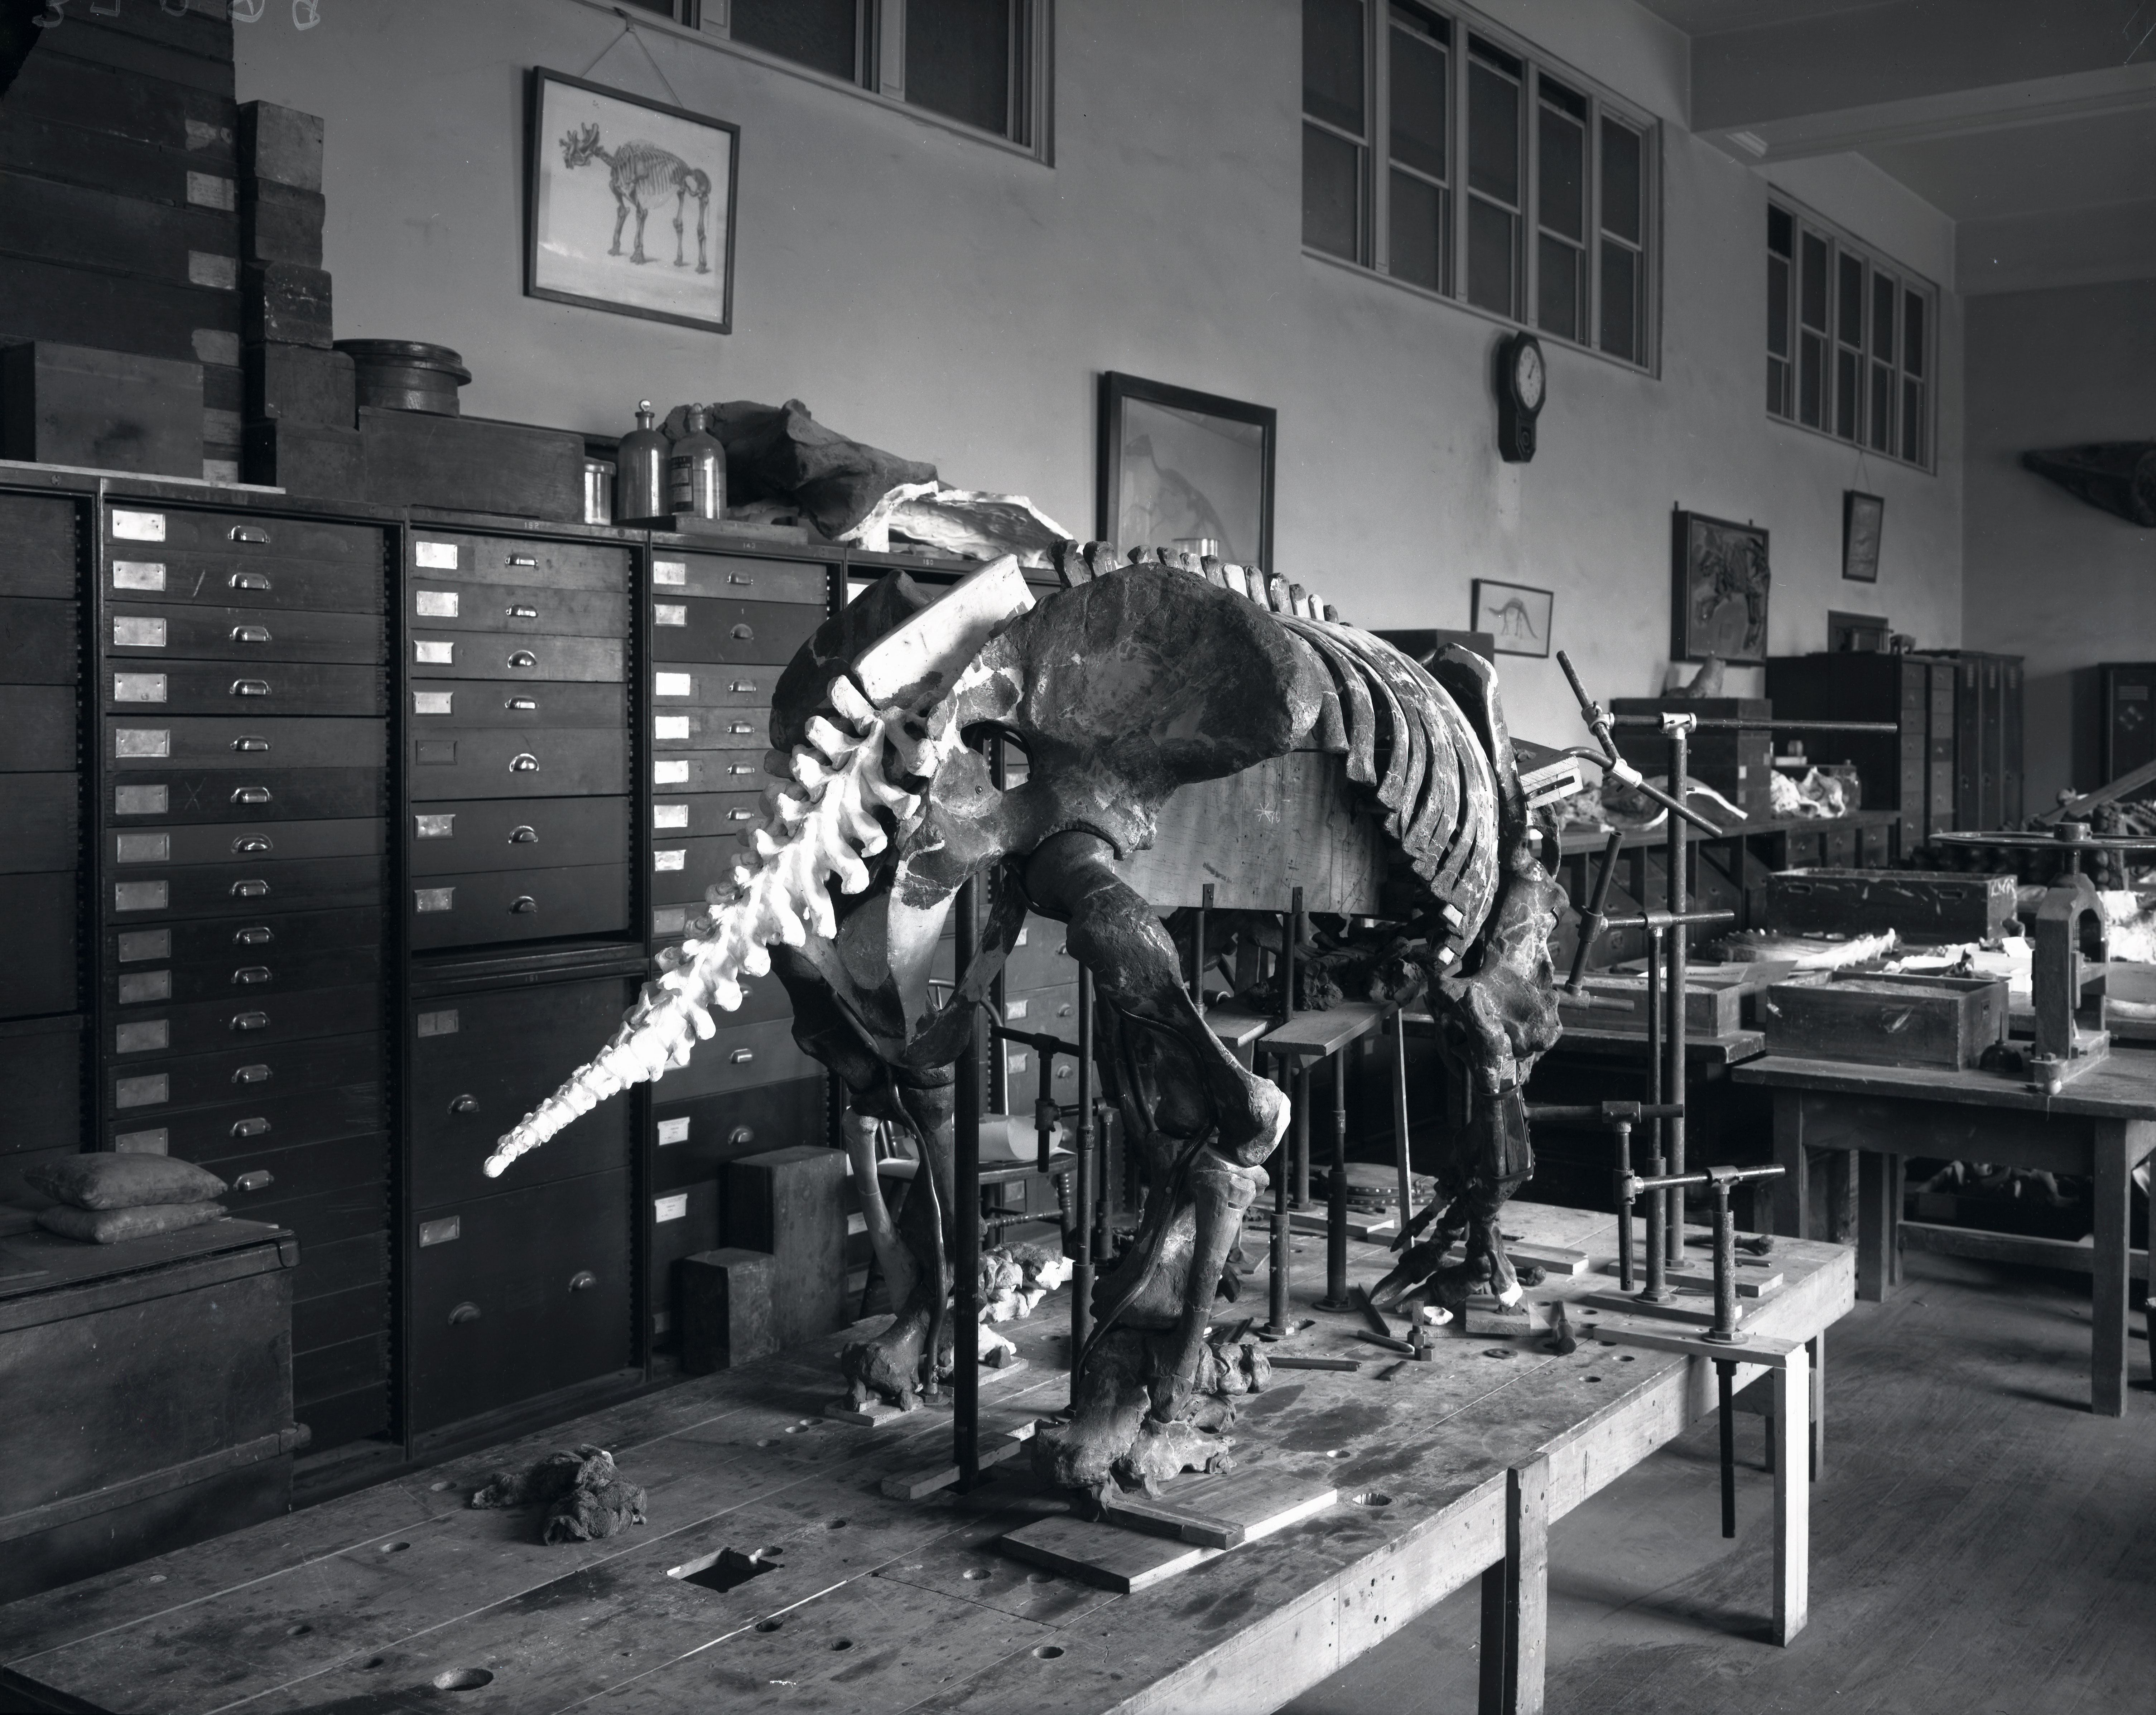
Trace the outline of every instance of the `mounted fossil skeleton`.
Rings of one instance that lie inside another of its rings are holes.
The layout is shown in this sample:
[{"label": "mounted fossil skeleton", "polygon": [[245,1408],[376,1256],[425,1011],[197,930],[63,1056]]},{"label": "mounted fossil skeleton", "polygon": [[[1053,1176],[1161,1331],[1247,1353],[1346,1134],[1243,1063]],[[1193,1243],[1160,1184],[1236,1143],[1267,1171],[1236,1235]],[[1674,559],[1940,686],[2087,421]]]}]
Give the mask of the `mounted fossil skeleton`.
[{"label": "mounted fossil skeleton", "polygon": [[[869,1218],[901,1308],[886,1330],[844,1354],[855,1392],[910,1404],[952,1365],[947,1302],[955,1210],[949,1139],[953,1062],[1029,909],[1069,924],[1068,947],[1096,981],[1103,1081],[1152,1185],[1135,1240],[1096,1290],[1096,1330],[1082,1357],[1072,1420],[1036,1437],[1036,1458],[1060,1482],[1096,1490],[1113,1477],[1147,1483],[1219,1460],[1234,1395],[1263,1382],[1262,1364],[1204,1339],[1222,1268],[1289,1117],[1285,1097],[1223,1047],[1189,999],[1177,945],[1117,860],[1151,844],[1159,813],[1178,791],[1303,750],[1333,753],[1382,823],[1414,885],[1411,911],[1369,935],[1361,980],[1394,1001],[1425,992],[1466,1092],[1440,1237],[1467,1236],[1464,1274],[1513,1294],[1496,1211],[1532,1168],[1518,1088],[1558,1031],[1546,942],[1558,896],[1536,861],[1491,671],[1476,657],[1452,651],[1426,670],[1368,632],[1261,607],[1211,580],[1194,560],[1127,564],[1075,547],[1060,557],[1067,586],[1034,604],[1011,560],[985,568],[932,603],[896,572],[827,622],[791,664],[776,691],[770,737],[786,773],[744,862],[598,1057],[496,1144],[490,1175],[613,1093],[680,1065],[740,998],[739,978],[775,970],[793,1001],[795,1038],[847,1084],[858,1182],[875,1184],[866,1139],[878,1122],[911,1134],[923,1164],[894,1226],[878,1207]],[[938,936],[963,883],[987,874],[997,883],[979,952],[940,1006],[928,981]],[[1000,790],[967,739],[991,730],[1014,738],[1029,759],[1024,781]],[[1414,1266],[1435,1274],[1444,1255],[1424,1245]]]}]

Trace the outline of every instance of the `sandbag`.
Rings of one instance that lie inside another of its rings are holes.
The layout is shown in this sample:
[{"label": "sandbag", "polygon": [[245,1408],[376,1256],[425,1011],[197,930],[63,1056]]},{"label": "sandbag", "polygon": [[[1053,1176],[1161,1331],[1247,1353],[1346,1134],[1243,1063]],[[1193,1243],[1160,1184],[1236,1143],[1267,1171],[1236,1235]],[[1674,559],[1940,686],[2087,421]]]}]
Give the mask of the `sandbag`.
[{"label": "sandbag", "polygon": [[219,1203],[187,1202],[90,1211],[62,1205],[39,1211],[35,1218],[39,1226],[64,1237],[90,1242],[108,1244],[184,1229],[225,1218],[228,1212]]},{"label": "sandbag", "polygon": [[198,1165],[165,1155],[101,1153],[83,1154],[52,1161],[24,1173],[24,1183],[58,1202],[85,1211],[120,1210],[146,1206],[198,1204],[225,1194],[227,1183]]}]

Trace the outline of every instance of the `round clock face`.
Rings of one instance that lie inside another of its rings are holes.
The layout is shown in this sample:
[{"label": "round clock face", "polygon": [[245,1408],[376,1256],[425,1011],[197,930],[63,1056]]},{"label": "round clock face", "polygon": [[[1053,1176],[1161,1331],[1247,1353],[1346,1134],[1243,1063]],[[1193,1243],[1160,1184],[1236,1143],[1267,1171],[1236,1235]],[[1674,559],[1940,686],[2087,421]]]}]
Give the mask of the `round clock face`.
[{"label": "round clock face", "polygon": [[1537,343],[1523,341],[1516,350],[1512,362],[1514,392],[1518,402],[1529,412],[1538,411],[1543,402],[1547,382],[1543,356]]}]

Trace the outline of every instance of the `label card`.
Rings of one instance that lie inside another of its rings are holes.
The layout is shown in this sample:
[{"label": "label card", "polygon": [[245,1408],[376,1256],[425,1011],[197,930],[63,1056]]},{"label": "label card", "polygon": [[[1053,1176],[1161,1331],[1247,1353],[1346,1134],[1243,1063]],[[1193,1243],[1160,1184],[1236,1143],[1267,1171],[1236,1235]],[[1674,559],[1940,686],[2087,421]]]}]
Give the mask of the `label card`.
[{"label": "label card", "polygon": [[417,568],[430,570],[456,570],[459,565],[459,545],[454,543],[420,540],[414,542],[414,562]]},{"label": "label card", "polygon": [[161,513],[116,509],[111,513],[111,534],[117,540],[162,542],[167,540],[166,517]]}]

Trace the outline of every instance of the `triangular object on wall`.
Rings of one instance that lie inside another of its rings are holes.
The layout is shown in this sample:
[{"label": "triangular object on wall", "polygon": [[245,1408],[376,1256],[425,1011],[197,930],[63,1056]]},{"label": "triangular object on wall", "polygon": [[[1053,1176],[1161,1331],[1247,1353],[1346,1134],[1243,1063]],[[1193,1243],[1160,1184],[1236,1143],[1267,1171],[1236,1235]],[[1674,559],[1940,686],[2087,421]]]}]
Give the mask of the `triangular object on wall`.
[{"label": "triangular object on wall", "polygon": [[2023,466],[2046,477],[2085,501],[2145,528],[2156,527],[2156,440],[2095,443],[2023,453]]}]

